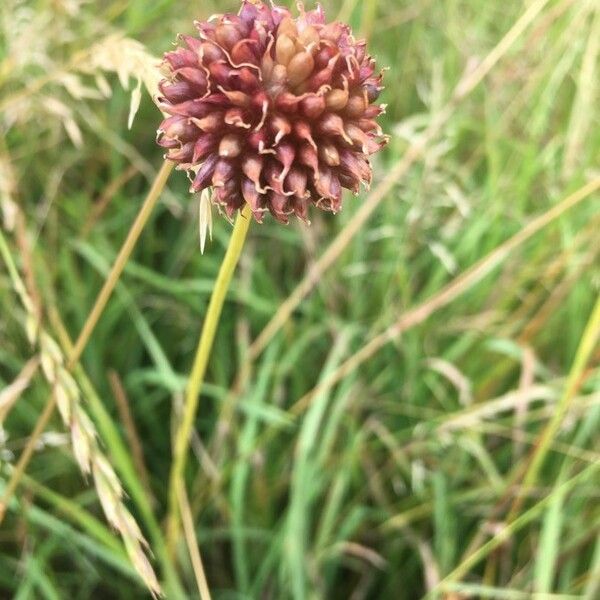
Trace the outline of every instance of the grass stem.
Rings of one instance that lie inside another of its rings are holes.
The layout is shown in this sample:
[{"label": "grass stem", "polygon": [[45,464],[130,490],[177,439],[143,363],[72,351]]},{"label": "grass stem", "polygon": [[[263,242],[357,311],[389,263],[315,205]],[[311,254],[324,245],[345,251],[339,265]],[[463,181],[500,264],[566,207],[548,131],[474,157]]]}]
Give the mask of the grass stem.
[{"label": "grass stem", "polygon": [[56,396],[53,391],[37,421],[33,431],[24,449],[21,453],[17,464],[12,472],[3,494],[0,500],[0,525],[2,522],[9,503],[22,477],[35,449],[36,442],[40,437],[53,413],[56,403]]},{"label": "grass stem", "polygon": [[173,162],[165,161],[157,175],[147,196],[125,240],[109,274],[83,327],[76,341],[69,359],[69,367],[73,367],[75,363],[79,360],[92,333],[108,301],[136,244],[139,237],[160,197],[161,193],[174,166]]},{"label": "grass stem", "polygon": [[[522,489],[524,493],[535,485],[542,466],[551,447],[555,437],[559,431],[564,419],[570,408],[584,377],[585,371],[600,336],[600,295],[598,297],[584,331],[576,353],[574,361],[568,376],[564,390],[556,407],[552,417],[540,435],[538,442],[532,452],[531,458],[523,479]],[[515,499],[507,520],[510,523],[517,517],[526,494],[522,493]]]},{"label": "grass stem", "polygon": [[198,542],[195,535],[193,518],[187,495],[185,488],[181,487],[179,491],[180,510],[183,524],[184,535],[186,540],[196,582],[201,600],[211,600],[211,596],[200,553]]}]

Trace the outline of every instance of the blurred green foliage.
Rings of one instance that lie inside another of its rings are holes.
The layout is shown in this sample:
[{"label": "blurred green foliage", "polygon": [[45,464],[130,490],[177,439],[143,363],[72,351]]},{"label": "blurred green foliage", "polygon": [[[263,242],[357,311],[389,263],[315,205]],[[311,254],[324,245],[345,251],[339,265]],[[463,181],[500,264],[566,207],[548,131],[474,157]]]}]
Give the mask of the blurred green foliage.
[{"label": "blurred green foliage", "polygon": [[[266,349],[237,393],[229,393],[234,380],[248,368],[247,347],[368,194],[347,198],[340,216],[312,214],[313,225],[254,224],[221,322],[201,402],[188,481],[197,537],[213,598],[419,598],[443,581],[444,598],[597,598],[600,591],[600,560],[598,490],[600,370],[598,348],[591,352],[564,420],[533,488],[529,489],[507,539],[500,539],[530,453],[551,418],[573,365],[600,286],[598,191],[520,246],[490,274],[386,346],[331,389],[317,394],[303,413],[290,408],[381,330],[427,299],[559,201],[600,174],[599,71],[600,8],[594,0],[550,0],[473,93],[455,103],[445,125]],[[12,200],[21,208],[34,263],[28,266],[45,315],[57,309],[73,337],[78,333],[162,159],[154,138],[160,116],[147,93],[130,131],[126,120],[136,73],[128,53],[116,57],[131,78],[125,91],[111,68],[85,72],[91,47],[117,32],[140,42],[147,57],[160,57],[180,32],[191,33],[193,19],[236,8],[236,2],[5,0],[0,8],[0,196],[13,257],[26,270],[7,207]],[[224,219],[215,218],[214,241],[202,257],[198,248],[197,200],[188,195],[185,175],[176,172],[81,361],[83,369],[129,449],[109,373],[119,374],[141,443],[155,516],[161,521],[166,505],[173,409],[179,405],[210,291],[231,229]],[[0,596],[15,598],[146,598],[117,536],[106,526],[95,494],[77,470],[60,420],[55,416],[0,529]],[[339,16],[368,38],[370,53],[387,66],[384,129],[392,135],[391,145],[375,160],[375,186],[435,119],[459,82],[494,48],[531,2],[329,0],[324,4],[329,17]],[[10,385],[32,354],[22,329],[25,315],[5,270],[0,270],[0,386]],[[9,413],[0,440],[3,485],[49,395],[48,385],[38,375]],[[181,582],[190,598],[198,596],[183,540],[179,552]],[[496,540],[473,564],[464,560],[489,540]],[[116,449],[104,438],[102,445],[112,459]],[[140,519],[140,507],[132,500],[129,508]]]}]

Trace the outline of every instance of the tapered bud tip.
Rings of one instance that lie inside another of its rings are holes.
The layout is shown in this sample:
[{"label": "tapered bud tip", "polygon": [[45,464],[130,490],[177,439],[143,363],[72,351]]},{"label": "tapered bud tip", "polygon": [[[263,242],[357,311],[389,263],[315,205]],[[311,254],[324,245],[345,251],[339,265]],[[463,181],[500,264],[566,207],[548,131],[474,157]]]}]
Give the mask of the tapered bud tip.
[{"label": "tapered bud tip", "polygon": [[295,21],[290,16],[286,16],[279,24],[277,31],[277,35],[280,36],[285,35],[292,39],[296,38],[298,35],[298,30]]}]

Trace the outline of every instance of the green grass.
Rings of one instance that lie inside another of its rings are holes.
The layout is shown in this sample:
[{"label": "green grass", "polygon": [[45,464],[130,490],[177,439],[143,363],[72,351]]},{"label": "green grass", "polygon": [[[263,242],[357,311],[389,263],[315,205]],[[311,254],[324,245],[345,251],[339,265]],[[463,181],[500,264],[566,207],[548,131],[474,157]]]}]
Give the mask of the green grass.
[{"label": "green grass", "polygon": [[[369,39],[370,51],[387,71],[384,126],[393,141],[375,160],[374,189],[401,162],[423,131],[432,133],[423,151],[384,196],[374,212],[253,361],[248,348],[337,235],[342,235],[369,193],[347,198],[339,216],[312,214],[312,226],[253,225],[223,313],[203,389],[186,479],[197,539],[213,598],[503,598],[597,598],[600,593],[600,438],[600,356],[596,307],[600,283],[599,187],[557,218],[543,220],[550,210],[600,175],[600,8],[595,0],[528,2],[328,0],[328,15],[340,14]],[[127,129],[130,95],[109,68],[102,73],[112,92],[109,98],[77,98],[77,90],[98,90],[100,66],[82,75],[91,45],[115,31],[141,42],[149,54],[159,57],[179,32],[192,32],[192,20],[237,7],[235,0],[198,3],[108,0],[101,5],[74,0],[5,0],[0,7],[0,204],[9,252],[55,339],[77,336],[162,160],[153,138],[160,116],[146,93],[131,130]],[[89,343],[76,376],[86,410],[100,434],[100,444],[124,483],[127,505],[149,541],[161,581],[168,564],[161,549],[169,489],[173,408],[180,407],[205,310],[232,227],[215,215],[214,239],[203,256],[199,251],[197,213],[183,174],[175,172]],[[147,594],[130,563],[119,536],[107,525],[93,485],[80,474],[58,413],[52,419],[0,526],[0,596],[15,598],[146,598]],[[24,333],[27,316],[4,263],[0,263],[0,394],[38,351]],[[39,371],[16,401],[0,429],[1,491],[49,396],[49,387]],[[492,51],[530,5],[542,8],[468,95],[451,101],[454,88]],[[114,370],[120,378],[142,447],[151,490],[146,491],[108,375]],[[543,226],[467,284],[458,277],[541,216]],[[331,382],[339,367],[406,314],[402,332]],[[180,597],[199,597],[184,539],[177,552]],[[458,281],[457,293],[422,317],[418,310]],[[18,204],[24,220],[11,227],[10,201]],[[95,220],[95,207],[107,197],[106,210]],[[177,597],[177,583],[170,582],[169,597]]]}]

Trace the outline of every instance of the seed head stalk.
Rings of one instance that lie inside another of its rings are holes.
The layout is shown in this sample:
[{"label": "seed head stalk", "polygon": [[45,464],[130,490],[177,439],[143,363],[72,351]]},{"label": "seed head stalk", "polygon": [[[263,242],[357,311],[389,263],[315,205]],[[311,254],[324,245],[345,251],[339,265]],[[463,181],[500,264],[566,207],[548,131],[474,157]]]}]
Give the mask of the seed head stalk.
[{"label": "seed head stalk", "polygon": [[[159,199],[174,165],[172,161],[166,160],[159,171],[111,269],[78,337],[74,345],[70,346],[65,364],[65,372],[69,373],[75,370],[86,346],[106,306],[132,252]],[[57,391],[53,388],[50,396],[21,455],[17,464],[13,470],[9,481],[0,500],[0,524],[4,516],[6,508],[20,481],[32,456],[37,442],[51,418],[57,405]],[[154,517],[148,505],[141,507],[148,525],[152,531],[155,543],[160,545],[158,552],[168,583],[176,597],[181,597],[175,572],[167,559],[163,541],[157,538],[160,534],[158,527],[154,527]],[[18,280],[16,269],[12,263],[6,244],[0,232],[0,253],[4,259],[14,279]]]},{"label": "seed head stalk", "polygon": [[219,321],[226,295],[243,247],[251,219],[251,208],[247,204],[237,215],[233,232],[217,277],[201,332],[196,353],[185,396],[183,414],[176,431],[173,448],[174,452],[169,484],[169,502],[167,522],[167,546],[170,556],[173,556],[178,535],[180,518],[178,507],[180,489],[184,489],[184,476],[190,437],[198,409],[199,396]]}]

